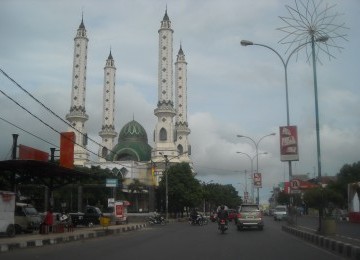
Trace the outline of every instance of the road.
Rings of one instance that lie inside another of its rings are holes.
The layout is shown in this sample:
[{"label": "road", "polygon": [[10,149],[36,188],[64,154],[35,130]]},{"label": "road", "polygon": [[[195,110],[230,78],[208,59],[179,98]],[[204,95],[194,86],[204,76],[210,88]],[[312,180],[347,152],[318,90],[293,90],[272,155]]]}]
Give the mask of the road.
[{"label": "road", "polygon": [[281,230],[282,223],[273,221],[271,217],[266,217],[264,231],[252,230],[237,231],[235,226],[231,223],[227,234],[219,234],[216,223],[210,223],[205,226],[192,226],[185,222],[178,222],[163,226],[153,226],[137,231],[124,233],[112,236],[49,246],[11,251],[1,254],[1,260],[40,259],[52,260],[69,259],[95,260],[108,259],[136,259],[159,260],[168,259],[175,260],[224,259],[228,260],[235,259],[274,259],[278,260],[285,259],[297,260],[310,259],[323,260],[341,259],[340,257],[305,242]]}]

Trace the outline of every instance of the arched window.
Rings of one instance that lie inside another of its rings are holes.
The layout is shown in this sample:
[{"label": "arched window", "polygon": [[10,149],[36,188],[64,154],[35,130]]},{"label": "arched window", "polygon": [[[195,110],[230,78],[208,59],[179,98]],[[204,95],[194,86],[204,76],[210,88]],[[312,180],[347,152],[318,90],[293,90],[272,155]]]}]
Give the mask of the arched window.
[{"label": "arched window", "polygon": [[163,128],[161,128],[159,135],[160,142],[161,141],[166,141],[167,139],[167,131]]},{"label": "arched window", "polygon": [[105,147],[103,147],[101,155],[104,159],[108,154],[108,149]]},{"label": "arched window", "polygon": [[177,148],[177,149],[179,153],[179,154],[183,154],[183,146],[179,144]]}]

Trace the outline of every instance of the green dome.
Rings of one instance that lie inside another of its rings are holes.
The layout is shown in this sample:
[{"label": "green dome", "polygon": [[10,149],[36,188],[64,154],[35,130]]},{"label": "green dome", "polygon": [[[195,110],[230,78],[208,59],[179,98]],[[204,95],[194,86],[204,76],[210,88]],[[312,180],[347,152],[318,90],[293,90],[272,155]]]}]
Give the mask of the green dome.
[{"label": "green dome", "polygon": [[145,130],[137,121],[133,120],[132,121],[126,124],[122,129],[119,135],[119,143],[123,141],[135,140],[136,141],[142,141],[147,143],[148,141],[147,135]]},{"label": "green dome", "polygon": [[108,160],[113,161],[149,161],[151,158],[151,152],[152,148],[148,143],[147,135],[145,130],[139,123],[134,120],[126,124],[121,130],[119,135],[118,144],[114,148],[108,159]]}]

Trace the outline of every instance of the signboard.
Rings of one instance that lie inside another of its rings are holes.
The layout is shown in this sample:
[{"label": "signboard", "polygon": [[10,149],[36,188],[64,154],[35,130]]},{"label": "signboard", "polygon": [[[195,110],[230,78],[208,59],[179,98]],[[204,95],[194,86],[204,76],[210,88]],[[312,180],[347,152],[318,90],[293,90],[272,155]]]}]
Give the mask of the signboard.
[{"label": "signboard", "polygon": [[106,181],[106,187],[118,187],[118,179],[111,179],[107,178]]},{"label": "signboard", "polygon": [[292,190],[299,190],[300,188],[300,184],[301,186],[300,180],[296,179],[292,179],[290,183],[292,185],[290,185]]},{"label": "signboard", "polygon": [[244,197],[245,201],[247,201],[249,197],[248,194],[248,192],[244,192]]},{"label": "signboard", "polygon": [[109,209],[110,207],[114,207],[115,202],[115,198],[108,198],[108,205]]},{"label": "signboard", "polygon": [[72,169],[74,168],[74,151],[75,133],[73,132],[62,132],[60,136],[60,166],[61,166]]},{"label": "signboard", "polygon": [[33,160],[44,161],[48,161],[49,155],[49,154],[43,151],[30,147],[23,145],[20,144],[19,147],[19,159],[22,160]]},{"label": "signboard", "polygon": [[254,187],[257,188],[261,188],[262,186],[262,178],[261,173],[254,173]]},{"label": "signboard", "polygon": [[295,126],[283,126],[281,127],[280,128],[280,157],[281,161],[299,161],[298,142],[297,127]]}]

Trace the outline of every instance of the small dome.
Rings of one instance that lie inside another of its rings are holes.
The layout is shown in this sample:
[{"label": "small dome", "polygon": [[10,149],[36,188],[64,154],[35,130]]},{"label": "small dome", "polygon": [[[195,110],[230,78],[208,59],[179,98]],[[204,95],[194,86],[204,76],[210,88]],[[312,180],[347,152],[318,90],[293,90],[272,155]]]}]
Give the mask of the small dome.
[{"label": "small dome", "polygon": [[147,135],[145,130],[137,121],[133,120],[132,121],[126,124],[121,130],[118,141],[120,142],[129,141],[137,141],[146,142],[147,144],[148,140]]},{"label": "small dome", "polygon": [[114,147],[112,152],[107,159],[110,161],[130,161],[128,160],[137,161],[147,161],[151,159],[151,148],[149,144],[148,145],[148,140],[147,135],[145,130],[139,123],[134,120],[126,124],[121,130],[119,135],[118,144]]}]

